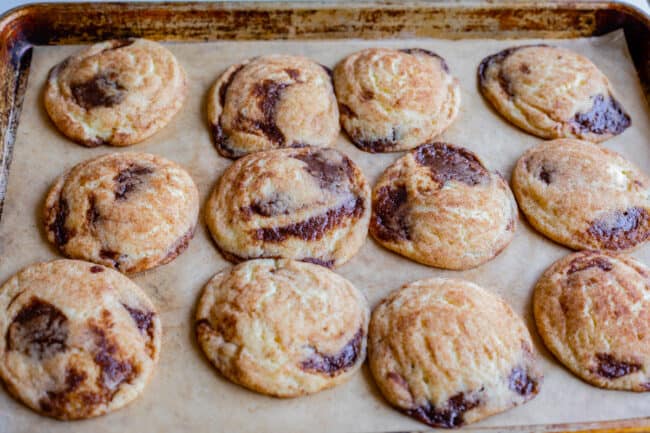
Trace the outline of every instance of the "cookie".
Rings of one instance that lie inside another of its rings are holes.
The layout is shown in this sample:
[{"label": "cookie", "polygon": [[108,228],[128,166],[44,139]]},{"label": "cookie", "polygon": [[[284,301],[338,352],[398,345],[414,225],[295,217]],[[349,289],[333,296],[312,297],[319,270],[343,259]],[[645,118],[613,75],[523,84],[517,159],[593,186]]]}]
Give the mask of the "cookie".
[{"label": "cookie", "polygon": [[205,287],[196,312],[196,334],[201,347],[214,366],[229,380],[257,392],[278,397],[292,397],[314,393],[347,381],[361,366],[365,358],[369,310],[365,297],[349,282],[342,277],[318,265],[290,260],[259,259],[245,262],[217,274]]},{"label": "cookie", "polygon": [[182,168],[173,162],[151,154],[126,152],[104,155],[78,164],[58,178],[46,197],[44,209],[44,225],[48,240],[68,257],[87,260],[108,266],[126,273],[140,272],[171,261],[185,250],[193,236],[198,216],[198,191],[190,175]]},{"label": "cookie", "polygon": [[62,133],[77,143],[90,147],[102,145],[127,146],[143,141],[168,124],[182,106],[187,94],[187,82],[185,72],[171,52],[158,43],[143,39],[127,39],[123,40],[111,40],[95,44],[64,60],[52,68],[46,82],[44,98],[45,109],[53,122]]},{"label": "cookie", "polygon": [[228,167],[219,180],[206,204],[205,217],[209,229],[218,247],[226,259],[236,262],[253,258],[286,258],[307,261],[330,267],[336,267],[346,262],[357,252],[365,240],[370,216],[370,189],[360,168],[342,152],[328,148],[309,147],[300,149],[280,149],[254,153],[241,158]]},{"label": "cookie", "polygon": [[499,173],[489,171],[478,157],[467,149],[450,144],[437,142],[418,147],[394,162],[381,176],[373,189],[370,234],[384,247],[423,264],[448,269],[466,269],[477,266],[491,259],[501,252],[513,240],[517,218],[517,207],[507,183]]},{"label": "cookie", "polygon": [[0,375],[10,393],[33,410],[45,415],[66,420],[94,417],[117,410],[134,400],[142,393],[154,370],[159,356],[161,344],[161,321],[152,303],[137,285],[118,272],[96,264],[73,260],[58,260],[30,265],[8,280],[0,289]]},{"label": "cookie", "polygon": [[599,143],[621,133],[631,125],[630,117],[615,96],[609,80],[590,60],[570,50],[544,45],[528,45],[506,49],[483,59],[478,68],[478,78],[480,91],[499,113],[512,123],[527,132],[543,138],[575,138]]},{"label": "cookie", "polygon": [[585,141],[570,139],[559,139],[542,143],[526,152],[517,162],[512,175],[513,189],[519,206],[532,226],[537,230],[554,241],[574,249],[592,249],[618,251],[629,250],[646,241],[650,235],[650,179],[631,163],[615,152]]},{"label": "cookie", "polygon": [[596,251],[583,251],[570,254],[557,261],[546,270],[534,289],[534,315],[538,330],[545,344],[558,360],[580,378],[598,387],[634,391],[650,391],[650,270],[644,265],[628,256]]},{"label": "cookie", "polygon": [[230,66],[216,81],[209,93],[207,106],[208,118],[214,143],[219,153],[224,157],[235,158],[252,152],[287,147],[328,146],[336,140],[340,129],[338,111],[329,69],[305,57],[285,55],[267,55]]},{"label": "cookie", "polygon": [[368,355],[371,372],[381,392],[391,405],[408,415],[433,427],[451,428],[474,422],[526,402],[535,397],[540,390],[543,377],[534,351],[530,335],[523,322],[502,299],[472,283],[463,280],[432,278],[411,283],[392,293],[379,304],[372,313],[368,341]]},{"label": "cookie", "polygon": [[354,144],[366,152],[391,152],[412,149],[431,140],[442,133],[456,118],[460,104],[460,91],[458,80],[452,76],[444,59],[431,51],[418,48],[398,50],[379,48],[370,48],[352,54],[339,63],[334,70],[334,82],[343,127]]}]

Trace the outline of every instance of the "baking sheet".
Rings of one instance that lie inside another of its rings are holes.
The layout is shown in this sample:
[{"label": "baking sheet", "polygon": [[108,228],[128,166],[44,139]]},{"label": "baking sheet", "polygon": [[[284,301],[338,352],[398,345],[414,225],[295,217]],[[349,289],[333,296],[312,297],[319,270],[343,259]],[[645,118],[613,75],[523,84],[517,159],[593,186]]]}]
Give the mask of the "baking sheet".
[{"label": "baking sheet", "polygon": [[[42,92],[47,73],[52,66],[80,48],[75,46],[35,48],[17,136],[0,230],[0,282],[30,263],[62,257],[47,243],[41,226],[41,211],[45,193],[58,175],[80,161],[114,151],[136,150],[158,154],[184,165],[198,185],[202,206],[220,174],[232,161],[219,157],[212,144],[205,119],[206,92],[221,71],[229,65],[252,56],[273,53],[304,54],[331,68],[348,53],[371,46],[428,48],[443,56],[462,85],[462,103],[458,120],[441,136],[444,140],[467,147],[482,157],[489,169],[500,170],[508,180],[517,158],[528,148],[541,141],[503,121],[482,98],[477,90],[476,67],[482,58],[501,49],[538,40],[461,40],[409,39],[406,34],[398,39],[369,41],[357,40],[182,43],[168,45],[188,72],[189,97],[180,113],[167,127],[143,143],[124,149],[104,147],[89,149],[74,144],[58,133],[50,122],[42,105]],[[0,432],[64,431],[69,432],[175,431],[300,432],[364,432],[421,429],[427,427],[390,408],[378,392],[366,365],[350,382],[312,396],[282,400],[256,394],[224,380],[203,356],[194,339],[193,312],[202,286],[218,271],[230,265],[218,253],[202,220],[188,250],[170,264],[133,277],[158,307],[164,326],[162,355],[157,371],[142,397],[118,412],[92,420],[65,423],[38,416],[0,390]],[[650,393],[642,394],[601,390],[583,383],[560,365],[543,346],[535,331],[531,308],[531,290],[544,268],[570,251],[551,242],[534,232],[521,216],[514,241],[499,257],[476,269],[465,271],[445,271],[420,265],[382,249],[370,237],[353,260],[337,270],[365,293],[372,307],[390,291],[409,281],[435,276],[466,278],[500,294],[525,318],[542,359],[546,377],[539,396],[527,404],[481,422],[475,426],[496,426],[608,420],[650,415]],[[619,99],[632,116],[632,127],[603,145],[619,152],[650,173],[650,115],[621,30],[598,38],[550,41],[588,56],[610,77]],[[336,146],[361,166],[372,185],[381,172],[403,154],[370,154],[359,151],[341,133]],[[650,243],[632,254],[650,265]]]}]

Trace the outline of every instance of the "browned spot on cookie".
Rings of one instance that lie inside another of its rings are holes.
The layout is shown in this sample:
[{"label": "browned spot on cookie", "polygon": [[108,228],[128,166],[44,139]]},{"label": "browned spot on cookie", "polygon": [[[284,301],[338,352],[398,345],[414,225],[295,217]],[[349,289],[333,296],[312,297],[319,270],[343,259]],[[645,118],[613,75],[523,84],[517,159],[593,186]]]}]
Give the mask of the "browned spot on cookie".
[{"label": "browned spot on cookie", "polygon": [[111,262],[112,267],[119,270],[121,265],[120,261],[126,256],[120,253],[107,249],[101,249],[99,253],[100,258],[107,260]]},{"label": "browned spot on cookie", "polygon": [[359,96],[362,101],[368,101],[374,98],[374,92],[373,92],[370,90],[364,89]]},{"label": "browned spot on cookie", "polygon": [[405,410],[406,414],[419,420],[433,427],[438,427],[449,428],[462,426],[464,422],[464,413],[478,406],[481,401],[477,398],[472,398],[461,392],[451,397],[443,407],[436,408],[430,401],[427,405],[413,409]]},{"label": "browned spot on cookie", "polygon": [[68,325],[68,319],[63,312],[48,302],[32,297],[27,305],[23,307],[13,319],[6,333],[6,341],[7,349],[20,352],[27,356],[41,360],[48,358],[67,349],[67,340],[69,332]]},{"label": "browned spot on cookie", "polygon": [[606,353],[597,353],[596,358],[598,363],[593,372],[607,379],[614,379],[622,377],[640,370],[642,366],[641,364],[634,362],[627,362],[616,359],[613,355]]},{"label": "browned spot on cookie", "polygon": [[606,259],[602,257],[590,258],[580,257],[575,259],[571,262],[570,267],[567,272],[567,275],[570,275],[574,273],[583,271],[590,268],[597,267],[606,272],[613,270],[613,264]]},{"label": "browned spot on cookie", "polygon": [[630,117],[616,99],[610,95],[606,98],[602,95],[592,96],[593,102],[592,108],[588,112],[582,113],[578,113],[574,116],[573,123],[575,128],[582,132],[588,132],[596,134],[619,134],[629,127],[631,123]]},{"label": "browned spot on cookie", "polygon": [[420,48],[409,48],[405,49],[398,50],[407,54],[416,55],[418,54],[423,55],[427,55],[436,58],[440,61],[442,67],[445,72],[449,73],[449,68],[445,60],[441,56],[436,53],[432,51]]},{"label": "browned spot on cookie", "polygon": [[111,107],[122,102],[126,96],[126,88],[121,85],[117,80],[117,75],[114,73],[101,73],[86,82],[71,84],[70,88],[75,101],[80,106],[87,110],[97,107]]},{"label": "browned spot on cookie", "polygon": [[144,183],[143,177],[154,172],[152,168],[136,164],[132,164],[119,172],[113,179],[116,183],[114,188],[115,200],[121,200],[126,199],[128,194],[135,190],[136,188]]},{"label": "browned spot on cookie", "polygon": [[91,266],[90,271],[92,273],[99,273],[104,271],[104,268],[101,266],[93,265],[95,266]]},{"label": "browned spot on cookie", "polygon": [[339,110],[341,114],[342,115],[353,118],[357,118],[358,117],[356,113],[347,105],[342,103],[339,103]]},{"label": "browned spot on cookie", "polygon": [[398,144],[398,133],[396,128],[392,128],[390,136],[374,139],[366,139],[354,137],[351,137],[354,144],[361,149],[368,152],[375,153],[388,152],[395,148]]},{"label": "browned spot on cookie", "polygon": [[335,262],[335,260],[331,259],[325,259],[309,257],[304,258],[300,259],[301,261],[315,264],[328,268],[332,268]]},{"label": "browned spot on cookie", "polygon": [[509,389],[523,396],[528,396],[532,394],[536,394],[538,391],[538,381],[530,376],[526,370],[520,367],[514,367],[508,378],[508,383]]},{"label": "browned spot on cookie", "polygon": [[65,226],[66,220],[69,214],[69,208],[66,198],[60,197],[54,208],[49,211],[51,212],[55,212],[55,217],[51,224],[48,226],[49,230],[53,233],[55,244],[60,247],[66,244],[72,236],[70,231]]},{"label": "browned spot on cookie", "polygon": [[284,70],[291,79],[295,81],[298,81],[300,76],[300,72],[298,69],[292,68],[286,68]]},{"label": "browned spot on cookie", "polygon": [[410,239],[408,223],[407,219],[409,211],[409,207],[407,201],[407,191],[405,185],[399,185],[394,188],[387,186],[380,188],[377,193],[377,197],[373,207],[373,213],[371,221],[371,226],[375,235],[381,239],[387,241],[391,241],[406,240]]},{"label": "browned spot on cookie", "polygon": [[68,405],[73,406],[75,401],[75,399],[71,396],[87,378],[86,372],[79,371],[73,367],[69,367],[66,371],[65,384],[65,388],[55,391],[46,391],[46,397],[39,399],[39,406],[42,411],[50,415],[57,416],[62,416],[67,412],[66,408]]},{"label": "browned spot on cookie", "polygon": [[314,352],[309,358],[301,363],[301,368],[307,371],[325,373],[330,376],[334,376],[338,374],[342,371],[349,368],[355,364],[361,353],[363,330],[359,329],[357,333],[345,345],[338,354],[332,355],[321,354],[317,349],[313,348]]},{"label": "browned spot on cookie", "polygon": [[486,183],[489,179],[490,175],[488,170],[484,167],[475,155],[463,148],[437,142],[430,144],[420,146],[414,152],[414,158],[419,164],[429,168],[432,179],[439,183],[441,187],[448,181],[452,180],[464,183],[471,186]]},{"label": "browned spot on cookie", "polygon": [[310,175],[318,180],[321,188],[332,189],[337,189],[347,181],[354,182],[354,169],[351,161],[347,156],[343,155],[340,161],[334,161],[328,157],[327,152],[317,149],[310,152],[295,155],[292,157],[306,163],[306,170]]},{"label": "browned spot on cookie", "polygon": [[610,212],[592,222],[587,231],[588,238],[595,238],[602,248],[614,250],[626,249],[646,240],[650,234],[650,229],[649,225],[650,219],[648,214],[645,209],[637,207],[633,207],[626,210],[619,210]]},{"label": "browned spot on cookie", "polygon": [[530,74],[531,70],[528,64],[524,63],[522,63],[519,68],[520,72],[521,72],[524,74]]},{"label": "browned spot on cookie", "polygon": [[[98,324],[91,322],[88,327],[94,336],[95,344],[95,352],[93,360],[101,370],[101,375],[98,379],[97,385],[107,391],[110,400],[123,382],[131,382],[137,373],[132,363],[128,360],[124,360],[120,359],[120,350],[118,344],[106,334],[105,327],[109,327],[113,324]],[[102,321],[106,321],[108,311],[104,311],[104,316]]]},{"label": "browned spot on cookie", "polygon": [[364,209],[363,199],[359,197],[349,199],[340,207],[328,210],[325,214],[312,217],[304,221],[299,222],[280,227],[266,228],[262,228],[255,230],[255,239],[267,242],[279,242],[283,241],[289,237],[296,237],[300,239],[311,241],[318,240],[328,231],[341,224],[344,219],[349,218],[357,218],[363,213]]}]

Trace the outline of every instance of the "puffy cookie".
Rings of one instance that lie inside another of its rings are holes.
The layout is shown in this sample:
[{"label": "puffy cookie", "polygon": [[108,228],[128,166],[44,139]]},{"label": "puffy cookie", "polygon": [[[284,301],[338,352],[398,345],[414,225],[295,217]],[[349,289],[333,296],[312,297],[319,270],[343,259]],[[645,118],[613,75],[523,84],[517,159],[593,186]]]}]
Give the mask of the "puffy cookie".
[{"label": "puffy cookie", "polygon": [[66,420],[93,417],[117,410],[131,402],[142,393],[155,368],[161,348],[161,322],[152,303],[139,287],[120,273],[96,264],[73,260],[58,260],[50,262],[33,264],[10,278],[0,289],[0,375],[10,393],[32,409],[45,415]]},{"label": "puffy cookie", "polygon": [[230,66],[216,81],[209,93],[207,106],[208,118],[216,148],[221,155],[230,158],[236,158],[252,152],[285,147],[328,146],[336,140],[340,129],[338,110],[329,69],[305,57],[284,55],[267,55]]},{"label": "puffy cookie", "polygon": [[201,347],[214,366],[228,379],[254,391],[279,397],[291,397],[318,392],[346,381],[361,367],[366,355],[366,341],[369,313],[365,297],[347,280],[322,266],[290,260],[259,259],[242,263],[229,270],[218,273],[205,287],[196,312],[196,334]]},{"label": "puffy cookie", "polygon": [[589,142],[570,139],[559,139],[542,143],[524,153],[516,164],[512,177],[513,189],[519,206],[532,226],[550,239],[574,249],[625,250],[632,249],[648,239],[650,235],[650,179],[631,163],[615,152]]},{"label": "puffy cookie", "polygon": [[46,197],[44,208],[44,224],[47,237],[63,254],[71,258],[84,259],[111,267],[126,273],[140,272],[171,261],[185,250],[193,236],[198,216],[198,191],[190,175],[182,168],[173,162],[151,154],[126,152],[104,155],[78,164],[58,178]]},{"label": "puffy cookie", "polygon": [[482,94],[502,116],[525,131],[543,138],[578,138],[598,143],[621,133],[631,124],[630,117],[615,97],[609,80],[590,60],[570,50],[544,45],[529,45],[506,49],[483,59],[478,68],[479,87]]},{"label": "puffy cookie", "polygon": [[598,387],[636,391],[650,391],[650,270],[644,265],[630,257],[603,252],[584,251],[570,254],[557,261],[545,271],[534,289],[534,314],[538,330],[545,344],[561,363],[582,379]]},{"label": "puffy cookie", "polygon": [[372,313],[368,341],[368,355],[371,372],[382,393],[390,404],[412,417],[433,427],[451,428],[474,422],[526,402],[536,396],[540,389],[543,376],[534,352],[530,335],[523,322],[502,299],[470,282],[452,279],[432,278],[411,283],[392,293],[379,304]]},{"label": "puffy cookie", "polygon": [[182,106],[187,94],[186,74],[170,50],[155,42],[143,39],[126,39],[105,41],[86,48],[51,68],[45,87],[44,102],[47,113],[58,129],[65,135],[76,142],[91,147],[100,145],[127,146],[140,142],[149,137],[169,123]]},{"label": "puffy cookie", "polygon": [[370,225],[370,234],[383,246],[406,257],[426,265],[450,269],[465,269],[477,266],[495,257],[512,241],[516,227],[517,213],[516,203],[507,183],[499,173],[489,171],[475,154],[464,148],[445,143],[436,142],[418,147],[397,160],[382,174],[373,190],[372,201],[373,210]]},{"label": "puffy cookie", "polygon": [[355,145],[364,151],[373,152],[389,152],[412,149],[431,140],[443,132],[456,118],[460,104],[460,91],[458,80],[452,76],[443,58],[430,51],[417,48],[399,50],[371,48],[351,54],[337,65],[334,71],[334,82],[343,127]]},{"label": "puffy cookie", "polygon": [[350,159],[339,151],[328,148],[309,147],[298,149],[279,149],[251,154],[234,162],[221,176],[206,205],[205,216],[208,227],[218,247],[226,259],[236,262],[253,258],[287,258],[311,262],[330,267],[339,266],[351,258],[365,241],[370,215],[370,189],[360,168]]}]

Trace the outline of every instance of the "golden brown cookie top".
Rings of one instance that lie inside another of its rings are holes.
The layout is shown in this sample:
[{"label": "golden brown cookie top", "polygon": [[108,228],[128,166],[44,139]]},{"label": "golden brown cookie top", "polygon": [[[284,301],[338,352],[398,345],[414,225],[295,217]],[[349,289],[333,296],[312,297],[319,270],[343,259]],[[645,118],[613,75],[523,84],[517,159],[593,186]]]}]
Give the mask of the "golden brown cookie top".
[{"label": "golden brown cookie top", "polygon": [[424,145],[406,154],[386,169],[373,189],[373,213],[370,224],[370,233],[383,246],[400,254],[427,265],[451,269],[464,269],[477,266],[489,260],[499,253],[511,242],[516,228],[517,212],[516,203],[507,183],[500,174],[489,170],[475,154],[464,148],[446,143],[437,142]]},{"label": "golden brown cookie top", "polygon": [[158,156],[142,153],[125,152],[105,155],[79,163],[59,178],[48,193],[44,208],[44,221],[47,237],[65,256],[88,260],[129,273],[139,272],[169,262],[185,250],[193,236],[198,216],[198,192],[192,179],[186,171],[175,163]]},{"label": "golden brown cookie top", "polygon": [[62,419],[75,419],[93,417],[119,409],[133,400],[142,392],[152,373],[159,356],[161,341],[161,323],[154,306],[138,286],[120,273],[96,264],[72,260],[59,260],[51,262],[34,264],[24,269],[8,280],[0,290],[0,375],[10,393],[27,405],[42,414]]},{"label": "golden brown cookie top", "polygon": [[450,73],[444,59],[430,51],[418,48],[398,50],[379,48],[370,48],[351,54],[338,64],[334,71],[334,81],[341,114],[342,125],[354,143],[363,150],[371,152],[387,152],[411,149],[432,139],[444,131],[456,117],[460,103],[460,92],[458,82]]},{"label": "golden brown cookie top", "polygon": [[384,299],[373,311],[370,325],[368,353],[371,371],[382,393],[391,404],[408,415],[434,427],[456,427],[508,409],[532,399],[541,389],[542,374],[534,353],[530,335],[523,322],[502,299],[472,283],[462,280],[433,278],[407,284]]},{"label": "golden brown cookie top", "polygon": [[51,119],[60,131],[74,141],[90,147],[101,145],[127,146],[144,140],[166,125],[182,106],[187,93],[186,74],[170,51],[158,43],[144,39],[106,40],[88,47],[53,67],[49,74],[44,95],[45,107]]},{"label": "golden brown cookie top", "polygon": [[331,148],[308,147],[299,149],[280,149],[254,153],[239,159],[226,169],[208,200],[205,211],[206,221],[214,239],[225,257],[235,262],[252,258],[279,257],[308,261],[331,267],[339,266],[351,258],[365,241],[370,213],[370,190],[365,178],[359,167],[343,153]]},{"label": "golden brown cookie top", "polygon": [[574,249],[601,249],[614,251],[631,249],[646,241],[650,234],[650,180],[640,169],[617,153],[586,141],[567,139],[559,139],[542,143],[528,150],[517,162],[512,177],[513,189],[520,207],[531,224],[538,230],[553,240]]},{"label": "golden brown cookie top", "polygon": [[285,147],[328,146],[334,142],[339,132],[339,115],[329,69],[305,57],[285,55],[268,55],[251,59],[229,67],[217,80],[210,91],[208,98],[208,118],[216,148],[223,157],[236,158],[251,152]]},{"label": "golden brown cookie top", "polygon": [[367,329],[369,313],[365,297],[347,280],[321,266],[296,261],[263,259],[244,262],[229,270],[218,273],[206,286],[199,302],[196,315],[196,330],[199,343],[210,360],[227,378],[257,392],[282,397],[291,397],[316,392],[347,380],[362,364],[365,358]]},{"label": "golden brown cookie top", "polygon": [[546,270],[536,285],[534,293],[534,312],[538,330],[546,345],[561,362],[577,375],[593,385],[605,388],[644,391],[650,391],[650,270],[644,265],[628,256],[594,251],[584,251],[570,254],[556,262]]},{"label": "golden brown cookie top", "polygon": [[487,57],[479,64],[478,73],[480,90],[501,115],[528,132],[544,138],[578,138],[596,142],[603,141],[621,133],[630,125],[630,117],[614,96],[609,80],[590,60],[570,50],[544,45],[530,45],[510,48]]}]

